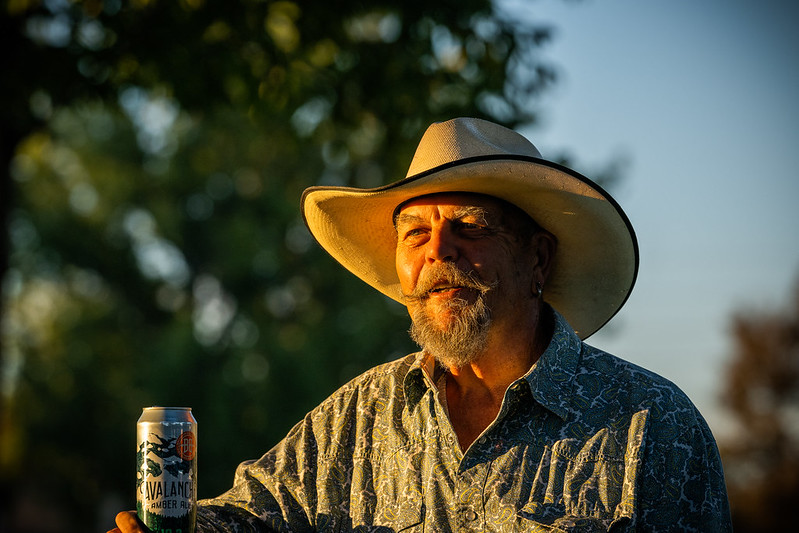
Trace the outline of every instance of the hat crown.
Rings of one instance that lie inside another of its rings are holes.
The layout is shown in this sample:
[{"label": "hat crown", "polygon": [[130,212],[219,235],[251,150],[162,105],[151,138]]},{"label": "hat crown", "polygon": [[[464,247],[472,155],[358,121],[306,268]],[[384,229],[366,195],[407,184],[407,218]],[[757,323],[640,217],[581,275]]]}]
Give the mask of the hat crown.
[{"label": "hat crown", "polygon": [[529,140],[511,129],[477,118],[457,118],[448,121],[434,123],[426,131],[421,139],[410,165],[407,177],[414,176],[449,163],[475,157],[510,155],[541,158],[540,152]]}]

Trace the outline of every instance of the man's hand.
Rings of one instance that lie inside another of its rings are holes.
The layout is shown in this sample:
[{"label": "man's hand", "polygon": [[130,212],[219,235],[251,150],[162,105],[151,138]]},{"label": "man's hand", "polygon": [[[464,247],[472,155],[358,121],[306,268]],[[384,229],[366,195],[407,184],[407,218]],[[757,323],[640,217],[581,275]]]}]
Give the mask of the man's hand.
[{"label": "man's hand", "polygon": [[116,514],[115,521],[117,527],[109,531],[108,533],[149,533],[149,531],[139,520],[136,513],[133,511],[124,511]]}]

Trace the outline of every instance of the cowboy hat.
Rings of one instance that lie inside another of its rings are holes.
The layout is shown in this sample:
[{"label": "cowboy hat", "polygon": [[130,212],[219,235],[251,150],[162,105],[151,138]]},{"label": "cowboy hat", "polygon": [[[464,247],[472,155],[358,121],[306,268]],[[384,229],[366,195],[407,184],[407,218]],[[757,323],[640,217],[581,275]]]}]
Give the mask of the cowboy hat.
[{"label": "cowboy hat", "polygon": [[598,185],[573,170],[544,159],[532,143],[514,131],[481,119],[460,118],[431,125],[422,137],[405,179],[372,189],[331,186],[317,186],[306,189],[301,200],[303,217],[310,231],[320,245],[347,269],[380,292],[401,303],[403,299],[395,266],[396,233],[393,224],[393,213],[398,206],[414,198],[439,192],[465,192],[489,195],[514,204],[529,214],[538,224],[556,237],[558,244],[550,276],[544,291],[544,300],[561,313],[582,339],[594,333],[616,314],[626,301],[634,285],[638,269],[638,245],[631,223],[616,201]]}]

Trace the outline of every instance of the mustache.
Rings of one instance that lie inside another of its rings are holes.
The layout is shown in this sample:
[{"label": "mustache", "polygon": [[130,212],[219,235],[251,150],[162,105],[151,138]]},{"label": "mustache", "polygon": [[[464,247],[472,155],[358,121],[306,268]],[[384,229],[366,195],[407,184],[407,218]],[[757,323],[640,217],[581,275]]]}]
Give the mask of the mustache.
[{"label": "mustache", "polygon": [[427,299],[432,291],[437,288],[447,286],[466,288],[476,290],[482,295],[495,288],[498,283],[489,283],[484,281],[473,271],[466,272],[458,268],[453,263],[442,263],[433,269],[426,271],[424,275],[420,277],[413,291],[404,294],[406,301],[422,300]]}]

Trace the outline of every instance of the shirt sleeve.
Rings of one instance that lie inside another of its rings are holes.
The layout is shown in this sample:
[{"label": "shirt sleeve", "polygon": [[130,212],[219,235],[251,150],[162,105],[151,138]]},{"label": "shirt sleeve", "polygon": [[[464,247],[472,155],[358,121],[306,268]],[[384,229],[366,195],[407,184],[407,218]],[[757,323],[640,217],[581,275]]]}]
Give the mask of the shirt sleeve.
[{"label": "shirt sleeve", "polygon": [[732,530],[729,506],[722,465],[716,442],[704,420],[695,412],[696,418],[689,427],[681,426],[680,430],[668,425],[650,434],[651,440],[647,447],[646,467],[641,483],[637,525],[643,530],[652,532],[675,531],[728,532]]},{"label": "shirt sleeve", "polygon": [[314,515],[315,504],[314,499],[317,456],[317,443],[314,435],[312,418],[309,414],[305,419],[295,426],[284,440],[258,460],[244,462],[237,468],[233,486],[230,490],[216,498],[199,501],[196,530],[200,533],[245,532],[267,531],[286,532],[313,531],[310,518]]}]

